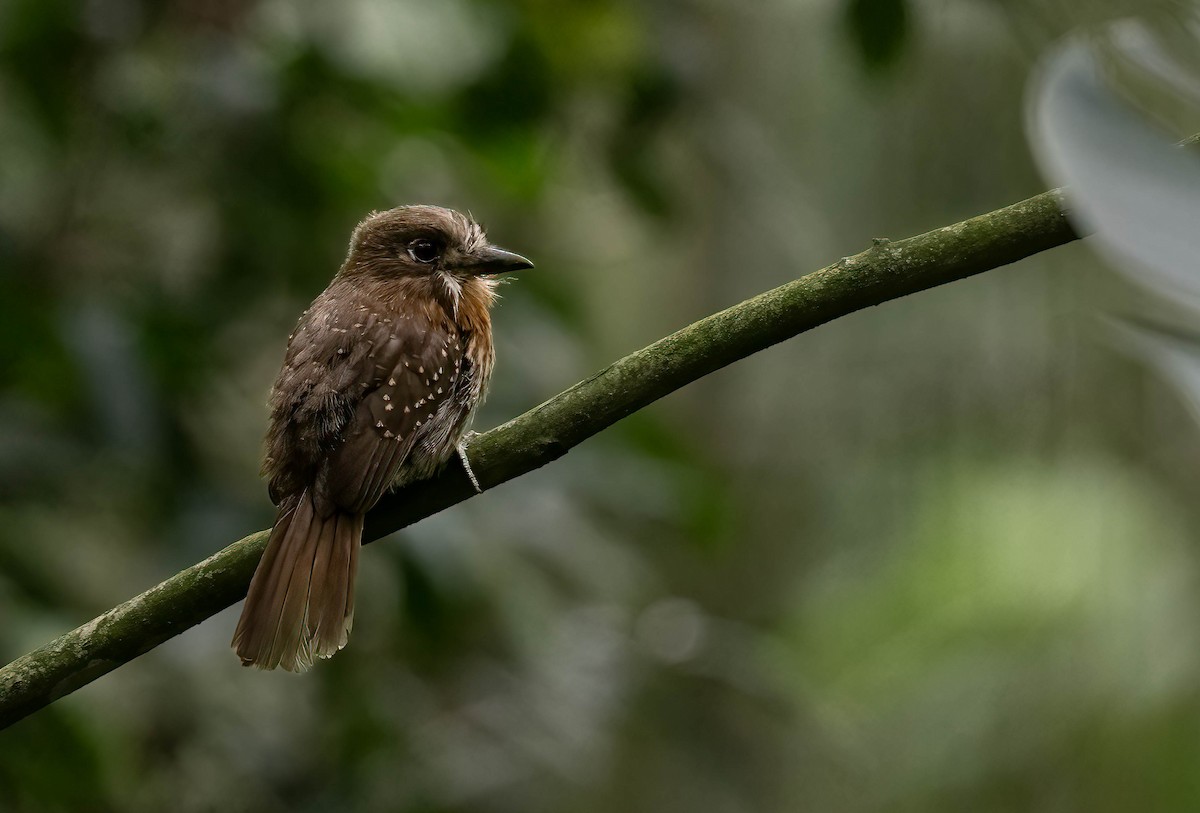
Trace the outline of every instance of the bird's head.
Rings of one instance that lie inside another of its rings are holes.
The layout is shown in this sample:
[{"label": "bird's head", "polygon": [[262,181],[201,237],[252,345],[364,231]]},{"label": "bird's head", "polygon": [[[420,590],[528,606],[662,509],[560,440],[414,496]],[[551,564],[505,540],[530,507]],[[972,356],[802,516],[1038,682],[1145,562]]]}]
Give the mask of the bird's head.
[{"label": "bird's head", "polygon": [[468,216],[446,208],[427,205],[409,205],[370,214],[354,230],[344,270],[350,273],[364,272],[377,276],[441,279],[453,283],[534,267],[525,257],[490,244],[481,227]]}]

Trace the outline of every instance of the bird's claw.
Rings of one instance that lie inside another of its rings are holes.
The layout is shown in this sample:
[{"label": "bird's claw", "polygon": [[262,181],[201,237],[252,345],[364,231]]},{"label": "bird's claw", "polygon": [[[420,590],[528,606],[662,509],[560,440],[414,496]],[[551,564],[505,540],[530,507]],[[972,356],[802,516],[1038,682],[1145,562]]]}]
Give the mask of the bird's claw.
[{"label": "bird's claw", "polygon": [[468,445],[478,433],[469,430],[463,434],[456,447],[457,453],[465,471],[477,494],[484,492],[478,480],[471,467],[466,451]]}]

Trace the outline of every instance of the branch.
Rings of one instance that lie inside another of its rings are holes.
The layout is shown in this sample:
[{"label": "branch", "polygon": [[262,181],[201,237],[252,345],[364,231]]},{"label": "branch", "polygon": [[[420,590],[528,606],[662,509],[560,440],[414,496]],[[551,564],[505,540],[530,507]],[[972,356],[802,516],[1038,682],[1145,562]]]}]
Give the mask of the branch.
[{"label": "branch", "polygon": [[[504,425],[476,437],[470,447],[471,465],[483,488],[491,488],[551,462],[581,442],[667,394],[737,360],[852,312],[1002,266],[1078,238],[1064,214],[1062,190],[1055,190],[969,220],[901,241],[877,240],[870,249],[701,320],[630,355]],[[244,538],[151,589],[0,669],[0,729],[9,725],[98,678],[243,598],[268,534],[262,531]],[[460,467],[449,467],[438,476],[385,497],[368,516],[364,544],[470,498],[475,493]]]}]

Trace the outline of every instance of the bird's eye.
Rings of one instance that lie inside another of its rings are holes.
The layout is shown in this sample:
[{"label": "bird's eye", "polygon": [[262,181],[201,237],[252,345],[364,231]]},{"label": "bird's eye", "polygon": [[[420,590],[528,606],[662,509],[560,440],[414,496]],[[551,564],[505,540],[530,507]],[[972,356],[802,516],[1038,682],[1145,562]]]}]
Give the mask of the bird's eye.
[{"label": "bird's eye", "polygon": [[438,245],[429,239],[419,238],[411,242],[408,247],[409,255],[416,261],[422,263],[433,263],[438,257],[439,253],[439,249]]}]

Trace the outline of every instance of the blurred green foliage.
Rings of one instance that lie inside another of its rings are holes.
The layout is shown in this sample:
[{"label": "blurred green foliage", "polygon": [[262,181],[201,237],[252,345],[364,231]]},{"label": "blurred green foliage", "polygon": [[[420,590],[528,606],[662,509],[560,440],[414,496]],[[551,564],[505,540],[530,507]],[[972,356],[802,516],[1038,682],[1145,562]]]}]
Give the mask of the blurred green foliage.
[{"label": "blurred green foliage", "polygon": [[[597,811],[1190,809],[1198,803],[1191,767],[1200,755],[1196,605],[1197,433],[1169,389],[1095,340],[1094,314],[1129,295],[1078,246],[844,320],[723,372],[633,417],[558,463],[366,549],[352,646],[306,677],[245,672],[226,648],[235,618],[228,611],[0,735],[0,811]],[[1023,144],[1021,91],[1031,63],[1049,37],[1102,10],[960,0],[944,4],[799,0],[783,3],[484,0],[303,2],[230,0],[5,0],[0,12],[0,659],[14,657],[271,520],[257,471],[266,397],[291,323],[338,266],[351,227],[366,211],[418,200],[471,209],[496,237],[539,263],[505,290],[496,317],[500,363],[481,429],[497,423],[686,322],[889,236],[933,228],[1041,190]],[[864,82],[860,65],[904,68],[885,85]],[[847,13],[859,48],[845,47]]]}]

